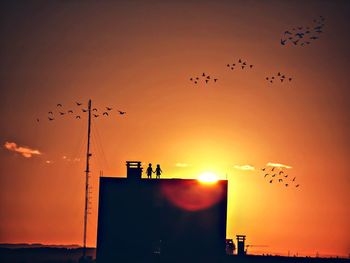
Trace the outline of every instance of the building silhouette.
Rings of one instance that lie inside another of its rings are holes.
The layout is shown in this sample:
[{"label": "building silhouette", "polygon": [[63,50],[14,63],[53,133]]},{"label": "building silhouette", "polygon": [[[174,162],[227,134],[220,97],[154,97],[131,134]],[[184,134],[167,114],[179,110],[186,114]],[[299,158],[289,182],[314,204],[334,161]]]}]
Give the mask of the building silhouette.
[{"label": "building silhouette", "polygon": [[140,162],[127,162],[127,178],[100,177],[100,186],[96,262],[198,262],[202,261],[214,262],[225,255],[226,239],[227,191],[227,181],[223,180],[212,184],[205,184],[193,179],[141,179],[142,169]]}]

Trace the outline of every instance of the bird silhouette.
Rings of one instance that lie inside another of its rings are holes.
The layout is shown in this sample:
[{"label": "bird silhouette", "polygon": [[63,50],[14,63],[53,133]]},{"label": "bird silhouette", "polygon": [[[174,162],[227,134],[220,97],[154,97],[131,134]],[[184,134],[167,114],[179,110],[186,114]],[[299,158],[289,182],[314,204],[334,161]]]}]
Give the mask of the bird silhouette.
[{"label": "bird silhouette", "polygon": [[272,177],[275,177],[276,175],[277,174],[273,174]]},{"label": "bird silhouette", "polygon": [[39,122],[39,118],[37,118],[36,121]]},{"label": "bird silhouette", "polygon": [[319,38],[320,37],[313,36],[309,38],[315,40]]},{"label": "bird silhouette", "polygon": [[280,175],[284,173],[283,171],[280,171],[279,174]]},{"label": "bird silhouette", "polygon": [[286,187],[288,187],[288,184],[285,184]]},{"label": "bird silhouette", "polygon": [[227,67],[230,67],[230,64],[227,64]]},{"label": "bird silhouette", "polygon": [[65,115],[65,113],[64,112],[60,112],[59,111],[60,115]]},{"label": "bird silhouette", "polygon": [[190,78],[190,81],[193,81],[193,78]]},{"label": "bird silhouette", "polygon": [[242,60],[240,58],[238,62],[241,63],[242,63]]},{"label": "bird silhouette", "polygon": [[207,79],[205,80],[206,84],[207,84],[209,80]]},{"label": "bird silhouette", "polygon": [[96,118],[100,115],[95,114],[92,115]]},{"label": "bird silhouette", "polygon": [[85,109],[82,109],[83,112],[87,112],[89,110]]},{"label": "bird silhouette", "polygon": [[274,182],[273,181],[273,180],[274,179],[270,180],[270,183]]},{"label": "bird silhouette", "polygon": [[280,179],[277,181],[282,182],[283,182],[283,179]]},{"label": "bird silhouette", "polygon": [[48,114],[53,114],[53,112],[51,111],[49,111]]},{"label": "bird silhouette", "polygon": [[79,102],[76,102],[76,103],[77,106],[81,106],[83,104]]},{"label": "bird silhouette", "polygon": [[93,111],[97,111],[97,108],[93,108],[92,112]]},{"label": "bird silhouette", "polygon": [[294,187],[299,187],[299,184],[298,184]]},{"label": "bird silhouette", "polygon": [[293,34],[289,31],[285,31],[284,34]]},{"label": "bird silhouette", "polygon": [[289,78],[289,81],[293,80],[291,79],[293,78]]},{"label": "bird silhouette", "polygon": [[296,178],[295,176],[292,180],[294,182]]},{"label": "bird silhouette", "polygon": [[109,115],[108,112],[103,112],[103,115],[108,116]]},{"label": "bird silhouette", "polygon": [[118,110],[119,114],[122,115],[127,114],[125,113],[127,112],[123,111]]},{"label": "bird silhouette", "polygon": [[260,169],[263,171],[264,171],[267,169],[265,168]]},{"label": "bird silhouette", "polygon": [[288,176],[288,174],[287,174],[283,177],[287,178]]},{"label": "bird silhouette", "polygon": [[207,79],[210,79],[210,76],[207,76]]},{"label": "bird silhouette", "polygon": [[275,167],[274,167],[270,170],[273,171],[274,171]]},{"label": "bird silhouette", "polygon": [[80,119],[82,118],[78,115],[77,117],[76,115],[76,119]]},{"label": "bird silhouette", "polygon": [[254,67],[252,66],[254,65],[249,65],[250,68]]},{"label": "bird silhouette", "polygon": [[55,119],[53,118],[48,117],[49,121],[51,121]]},{"label": "bird silhouette", "polygon": [[218,79],[216,78],[214,78],[214,82],[217,82]]},{"label": "bird silhouette", "polygon": [[206,76],[204,72],[202,75],[204,78]]},{"label": "bird silhouette", "polygon": [[286,40],[281,39],[280,43],[282,44],[280,45],[285,45],[286,41]]},{"label": "bird silhouette", "polygon": [[69,110],[68,113],[73,113],[73,110]]},{"label": "bird silhouette", "polygon": [[266,174],[265,173],[264,178],[269,175],[270,174]]},{"label": "bird silhouette", "polygon": [[293,45],[297,45],[299,41],[299,39],[295,41],[291,41],[295,44]]},{"label": "bird silhouette", "polygon": [[111,111],[113,109],[110,107],[106,107],[107,111]]},{"label": "bird silhouette", "polygon": [[57,107],[62,107],[62,104],[58,103],[60,104],[57,104]]}]

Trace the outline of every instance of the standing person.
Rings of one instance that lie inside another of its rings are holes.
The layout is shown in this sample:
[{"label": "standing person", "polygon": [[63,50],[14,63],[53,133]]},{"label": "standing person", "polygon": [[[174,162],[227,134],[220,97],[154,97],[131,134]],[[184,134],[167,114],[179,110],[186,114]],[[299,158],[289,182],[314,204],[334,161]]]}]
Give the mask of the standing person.
[{"label": "standing person", "polygon": [[160,179],[160,174],[161,176],[162,171],[159,164],[158,163],[155,171],[157,180],[158,179]]},{"label": "standing person", "polygon": [[149,165],[146,171],[147,175],[147,176],[150,180],[152,177],[152,173],[154,172],[152,168],[152,164],[150,162]]}]

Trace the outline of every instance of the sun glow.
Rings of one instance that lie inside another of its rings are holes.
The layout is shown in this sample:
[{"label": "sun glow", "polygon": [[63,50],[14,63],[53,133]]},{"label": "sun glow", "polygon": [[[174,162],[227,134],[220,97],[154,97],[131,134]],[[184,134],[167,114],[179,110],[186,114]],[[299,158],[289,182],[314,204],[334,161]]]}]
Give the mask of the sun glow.
[{"label": "sun glow", "polygon": [[202,182],[200,183],[211,184],[216,183],[218,180],[218,176],[211,172],[206,172],[202,173],[198,178],[198,181]]}]

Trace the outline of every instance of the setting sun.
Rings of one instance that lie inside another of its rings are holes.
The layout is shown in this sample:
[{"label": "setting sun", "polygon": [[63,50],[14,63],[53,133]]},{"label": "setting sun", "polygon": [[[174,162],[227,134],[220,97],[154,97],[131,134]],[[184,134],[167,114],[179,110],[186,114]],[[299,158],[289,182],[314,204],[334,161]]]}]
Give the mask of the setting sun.
[{"label": "setting sun", "polygon": [[218,176],[211,172],[205,172],[201,174],[198,178],[198,180],[202,183],[210,184],[215,183],[218,181]]}]

